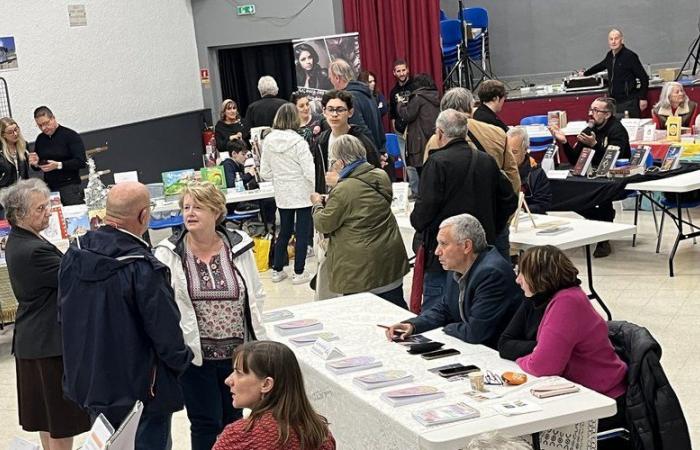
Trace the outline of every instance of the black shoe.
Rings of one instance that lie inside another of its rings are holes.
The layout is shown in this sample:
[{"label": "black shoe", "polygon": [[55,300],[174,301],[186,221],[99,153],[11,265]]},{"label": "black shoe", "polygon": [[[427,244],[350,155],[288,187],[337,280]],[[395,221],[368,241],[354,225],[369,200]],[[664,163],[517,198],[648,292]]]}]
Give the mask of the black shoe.
[{"label": "black shoe", "polygon": [[258,205],[254,203],[246,202],[242,202],[235,205],[234,212],[236,214],[242,215],[244,214],[259,213],[260,209]]},{"label": "black shoe", "polygon": [[593,255],[596,258],[601,258],[606,257],[610,255],[612,251],[611,245],[609,241],[602,241],[597,244]]}]

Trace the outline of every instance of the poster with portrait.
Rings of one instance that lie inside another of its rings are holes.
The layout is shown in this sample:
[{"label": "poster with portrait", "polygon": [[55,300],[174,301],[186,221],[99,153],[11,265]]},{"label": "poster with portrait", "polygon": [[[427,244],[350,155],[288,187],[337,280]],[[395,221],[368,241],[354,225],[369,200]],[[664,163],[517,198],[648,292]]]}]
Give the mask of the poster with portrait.
[{"label": "poster with portrait", "polygon": [[348,62],[353,68],[356,75],[360,72],[359,34],[355,32],[343,34],[293,40],[297,86],[297,90],[306,93],[310,99],[312,113],[321,114],[321,108],[320,100],[325,91],[333,88],[328,77],[328,67],[331,62],[337,59],[342,59]]},{"label": "poster with portrait", "polygon": [[13,69],[17,69],[18,67],[17,57],[14,37],[10,36],[4,36],[0,38],[0,71],[5,70]]}]

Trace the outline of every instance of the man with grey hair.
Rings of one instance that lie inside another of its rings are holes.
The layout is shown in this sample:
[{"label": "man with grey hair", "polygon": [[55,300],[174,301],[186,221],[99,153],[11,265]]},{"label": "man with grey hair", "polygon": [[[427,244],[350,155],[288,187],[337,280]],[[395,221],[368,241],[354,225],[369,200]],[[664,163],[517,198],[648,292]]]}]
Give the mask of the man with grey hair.
[{"label": "man with grey hair", "polygon": [[517,197],[511,185],[499,169],[494,159],[485,153],[472,149],[466,140],[467,120],[466,114],[452,109],[448,109],[440,113],[436,122],[436,132],[440,150],[431,156],[423,167],[419,192],[411,217],[411,224],[422,237],[425,254],[425,266],[423,298],[423,308],[428,308],[442,299],[448,278],[434,254],[437,247],[437,236],[440,223],[448,217],[463,213],[473,214],[484,228],[487,242],[491,244],[495,243],[497,237],[507,226],[508,219],[517,207]]},{"label": "man with grey hair", "polygon": [[271,127],[278,109],[287,102],[280,98],[276,97],[279,90],[277,83],[273,77],[267,75],[261,77],[258,82],[258,88],[261,98],[248,106],[245,117],[245,121],[248,129],[256,127],[265,126]]},{"label": "man with grey hair", "polygon": [[366,127],[366,134],[371,139],[378,150],[382,153],[386,142],[386,137],[384,133],[376,103],[367,84],[357,80],[353,69],[348,62],[342,59],[335,59],[329,66],[328,70],[329,74],[329,80],[336,90],[347,90],[353,97],[353,103],[354,113],[350,118],[349,122],[354,125],[360,125]]},{"label": "man with grey hair", "polygon": [[526,129],[522,126],[510,127],[507,134],[508,149],[512,152],[517,163],[521,182],[521,192],[523,192],[527,204],[531,212],[541,214],[545,214],[551,207],[552,195],[550,185],[545,172],[528,153],[529,145],[529,136]]},{"label": "man with grey hair", "polygon": [[469,343],[486,345],[495,349],[500,336],[523,300],[523,293],[516,283],[514,273],[510,265],[498,252],[495,248],[487,244],[484,229],[476,218],[469,214],[461,214],[444,219],[440,224],[435,252],[441,265],[457,283],[459,292],[458,297],[448,294],[439,302],[416,317],[391,326],[386,333],[390,340],[398,333],[402,339],[415,333],[420,333],[441,327],[445,333]]}]

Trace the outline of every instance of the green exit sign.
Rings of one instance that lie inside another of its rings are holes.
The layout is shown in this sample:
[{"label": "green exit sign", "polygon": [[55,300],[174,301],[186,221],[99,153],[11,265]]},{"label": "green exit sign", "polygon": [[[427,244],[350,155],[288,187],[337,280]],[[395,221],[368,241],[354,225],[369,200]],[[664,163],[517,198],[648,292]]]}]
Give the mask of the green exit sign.
[{"label": "green exit sign", "polygon": [[247,5],[243,5],[237,6],[237,15],[241,16],[244,15],[254,15],[255,13],[255,5],[253,4],[249,4]]}]

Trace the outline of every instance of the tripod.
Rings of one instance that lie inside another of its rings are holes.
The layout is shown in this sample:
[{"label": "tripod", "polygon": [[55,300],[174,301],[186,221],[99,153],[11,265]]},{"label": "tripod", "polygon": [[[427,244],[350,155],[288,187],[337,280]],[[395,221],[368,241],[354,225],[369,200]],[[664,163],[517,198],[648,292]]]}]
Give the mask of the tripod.
[{"label": "tripod", "polygon": [[[444,86],[446,90],[452,87],[464,87],[473,92],[484,79],[490,79],[494,78],[492,73],[488,72],[469,57],[467,45],[468,39],[467,35],[471,35],[471,28],[466,22],[463,17],[463,4],[462,0],[458,0],[461,36],[461,40],[457,47],[458,53],[457,61],[447,75],[445,79]],[[474,78],[475,72],[480,72],[480,78],[475,82]],[[455,73],[457,79],[455,84]]]},{"label": "tripod", "polygon": [[692,75],[696,75],[697,69],[700,62],[700,33],[695,39],[691,47],[690,51],[677,76],[676,81],[681,78],[682,74],[686,67],[689,63],[692,57],[694,60]]}]

